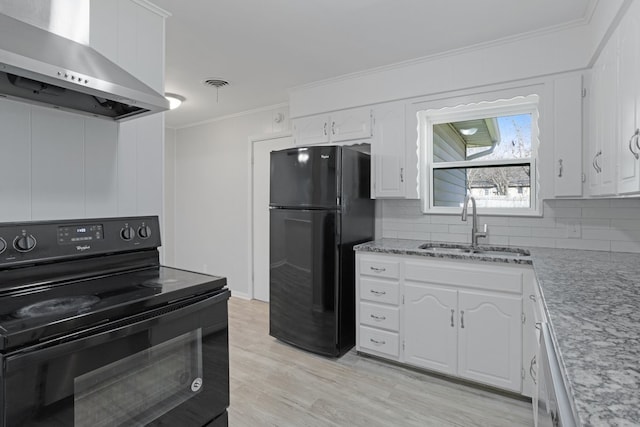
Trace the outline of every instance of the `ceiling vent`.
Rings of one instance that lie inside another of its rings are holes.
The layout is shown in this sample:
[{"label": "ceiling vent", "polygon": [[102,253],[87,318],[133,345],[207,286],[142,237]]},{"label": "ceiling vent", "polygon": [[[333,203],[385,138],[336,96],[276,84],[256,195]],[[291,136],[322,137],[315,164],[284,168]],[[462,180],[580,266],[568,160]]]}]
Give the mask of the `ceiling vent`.
[{"label": "ceiling vent", "polygon": [[229,82],[221,79],[215,78],[209,78],[202,81],[202,83],[206,86],[213,87],[217,89],[229,85]]}]

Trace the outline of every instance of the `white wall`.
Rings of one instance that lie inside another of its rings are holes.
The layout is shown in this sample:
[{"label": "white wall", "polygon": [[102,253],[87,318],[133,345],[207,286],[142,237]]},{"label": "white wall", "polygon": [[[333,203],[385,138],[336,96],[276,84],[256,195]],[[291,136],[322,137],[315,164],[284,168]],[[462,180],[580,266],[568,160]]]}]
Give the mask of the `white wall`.
[{"label": "white wall", "polygon": [[162,237],[162,245],[164,253],[164,264],[168,266],[175,266],[175,206],[175,181],[176,177],[175,173],[176,135],[176,129],[165,128],[165,150],[164,173],[164,209],[163,213],[164,221],[164,234]]},{"label": "white wall", "polygon": [[473,46],[455,51],[380,68],[290,89],[290,112],[292,118],[347,108],[461,90],[587,68],[590,64],[609,28],[621,9],[630,0],[609,0],[597,2],[593,15],[583,22],[564,28],[552,29],[482,45]]},{"label": "white wall", "polygon": [[16,221],[88,218],[133,215],[161,215],[163,192],[163,119],[161,113],[121,124],[114,122],[8,100],[0,99],[0,194],[0,222]]},{"label": "white wall", "polygon": [[[640,199],[599,199],[595,200],[545,200],[543,204],[544,218],[514,217],[503,217],[479,215],[479,225],[488,224],[488,239],[480,239],[480,244],[547,247],[624,252],[640,252]],[[471,218],[462,223],[460,215],[423,215],[420,211],[419,200],[398,201],[394,200],[377,201],[382,213],[382,237],[469,243],[471,236]]]},{"label": "white wall", "polygon": [[[251,152],[249,137],[286,130],[288,123],[288,110],[285,106],[220,119],[175,131],[175,169],[174,266],[227,277],[229,287],[235,295],[247,296],[250,289],[249,277],[251,265],[250,234],[251,230],[250,195]],[[279,111],[285,115],[285,121],[278,124],[272,120]],[[171,179],[167,173],[165,179]]]}]

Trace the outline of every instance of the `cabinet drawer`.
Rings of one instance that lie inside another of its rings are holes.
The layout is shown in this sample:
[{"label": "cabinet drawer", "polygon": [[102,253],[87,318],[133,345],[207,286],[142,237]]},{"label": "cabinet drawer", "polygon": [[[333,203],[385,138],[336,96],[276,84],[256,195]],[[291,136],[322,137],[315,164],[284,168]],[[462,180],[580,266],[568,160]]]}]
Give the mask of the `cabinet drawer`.
[{"label": "cabinet drawer", "polygon": [[397,282],[378,280],[372,278],[360,277],[360,299],[370,301],[381,303],[397,305],[399,304],[399,288]]},{"label": "cabinet drawer", "polygon": [[379,258],[367,257],[362,257],[360,260],[360,274],[378,277],[393,278],[399,278],[399,261],[384,260]]},{"label": "cabinet drawer", "polygon": [[395,331],[399,331],[399,308],[384,306],[364,302],[360,302],[360,323],[362,324]]},{"label": "cabinet drawer", "polygon": [[383,353],[397,358],[399,354],[399,337],[397,333],[379,330],[360,325],[359,330],[359,344],[361,348],[369,349],[379,353]]},{"label": "cabinet drawer", "polygon": [[464,287],[503,292],[511,292],[521,294],[523,287],[523,273],[520,269],[500,268],[494,265],[488,265],[466,264],[462,262],[451,263],[435,261],[427,262],[405,262],[405,280]]}]

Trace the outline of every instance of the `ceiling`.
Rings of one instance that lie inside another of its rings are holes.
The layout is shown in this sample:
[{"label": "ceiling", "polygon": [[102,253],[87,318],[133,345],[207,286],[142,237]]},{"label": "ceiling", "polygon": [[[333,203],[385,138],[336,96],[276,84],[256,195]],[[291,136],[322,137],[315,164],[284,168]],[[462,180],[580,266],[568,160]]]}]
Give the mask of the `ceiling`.
[{"label": "ceiling", "polygon": [[[171,13],[166,25],[166,91],[184,96],[186,100],[181,107],[166,114],[166,124],[170,127],[182,127],[215,118],[287,102],[287,89],[317,81],[536,31],[583,22],[589,19],[597,0],[547,0],[525,1],[503,0],[264,0],[150,0],[155,4]],[[203,85],[202,80],[217,78],[230,82],[229,86],[217,89]]]}]

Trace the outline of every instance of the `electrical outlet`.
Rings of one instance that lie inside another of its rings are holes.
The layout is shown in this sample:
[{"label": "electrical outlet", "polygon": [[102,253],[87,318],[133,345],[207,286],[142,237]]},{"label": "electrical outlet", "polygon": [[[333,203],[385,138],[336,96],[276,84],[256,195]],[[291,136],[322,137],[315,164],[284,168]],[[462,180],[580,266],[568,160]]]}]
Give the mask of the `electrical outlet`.
[{"label": "electrical outlet", "polygon": [[579,222],[571,222],[567,224],[568,230],[568,237],[571,238],[580,238],[581,236],[581,223]]}]

